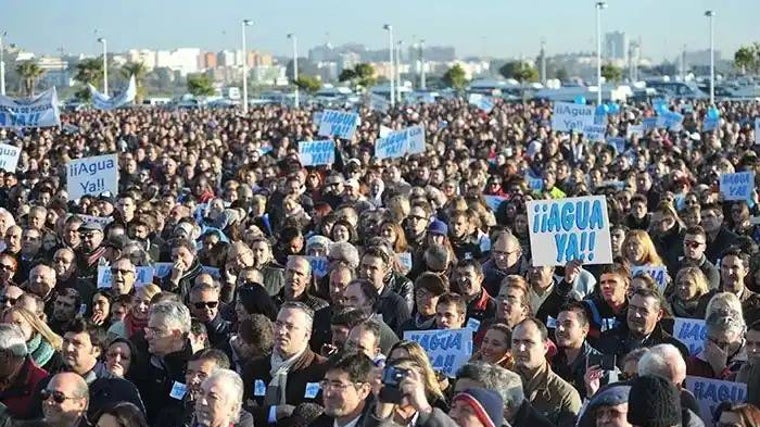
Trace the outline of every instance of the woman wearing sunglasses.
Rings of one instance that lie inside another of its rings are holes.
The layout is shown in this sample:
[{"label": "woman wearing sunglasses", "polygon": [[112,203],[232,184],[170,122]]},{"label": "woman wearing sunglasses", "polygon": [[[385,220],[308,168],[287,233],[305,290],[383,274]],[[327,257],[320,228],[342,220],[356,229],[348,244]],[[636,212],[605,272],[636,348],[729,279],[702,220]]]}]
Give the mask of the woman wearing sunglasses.
[{"label": "woman wearing sunglasses", "polygon": [[132,303],[123,321],[115,322],[108,330],[108,336],[125,338],[129,339],[138,331],[146,327],[149,319],[149,309],[152,298],[162,290],[156,285],[151,284],[136,289],[135,293],[132,297]]}]

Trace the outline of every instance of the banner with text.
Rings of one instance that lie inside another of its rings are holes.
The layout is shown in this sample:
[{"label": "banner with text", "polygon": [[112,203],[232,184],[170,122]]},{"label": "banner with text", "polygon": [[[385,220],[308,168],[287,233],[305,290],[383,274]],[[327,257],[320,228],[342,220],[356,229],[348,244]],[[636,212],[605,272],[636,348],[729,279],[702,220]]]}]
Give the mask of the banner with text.
[{"label": "banner with text", "polygon": [[720,177],[720,192],[723,196],[724,200],[730,201],[735,200],[739,200],[744,201],[749,200],[752,196],[752,192],[755,186],[755,179],[754,172],[740,172],[738,173],[734,173],[722,174]]},{"label": "banner with text", "polygon": [[741,403],[746,401],[747,389],[747,384],[741,383],[690,376],[686,376],[686,387],[695,397],[699,405],[701,413],[701,417],[705,422],[705,426],[713,426],[712,422],[713,416],[718,405],[724,401],[730,401],[734,403]]},{"label": "banner with text", "polygon": [[552,130],[556,131],[577,132],[583,132],[586,126],[593,126],[595,123],[595,110],[593,106],[583,105],[573,103],[561,102],[556,102],[554,105],[551,124]]},{"label": "banner with text", "polygon": [[447,377],[455,377],[457,370],[462,366],[468,362],[472,355],[473,347],[472,338],[473,332],[468,329],[451,329],[447,330],[409,331],[404,331],[404,339],[416,342],[425,350],[435,371],[443,372]]},{"label": "banner with text", "polygon": [[20,156],[21,148],[8,144],[0,143],[0,169],[4,170],[8,172],[13,172],[15,173]]},{"label": "banner with text", "polygon": [[335,146],[335,142],[331,140],[320,140],[318,141],[301,141],[298,143],[299,147],[299,157],[300,161],[303,166],[308,166],[325,165],[334,163]]},{"label": "banner with text", "polygon": [[5,127],[21,128],[30,127],[47,127],[60,125],[60,111],[58,105],[58,99],[55,87],[54,87],[32,98],[20,98],[16,99],[0,95],[0,128]]},{"label": "banner with text", "polygon": [[67,190],[71,200],[78,199],[85,195],[98,195],[103,192],[109,191],[113,194],[118,194],[118,162],[116,154],[104,155],[84,158],[70,161],[67,166]]},{"label": "banner with text", "polygon": [[319,125],[319,130],[318,135],[322,136],[335,137],[346,139],[351,139],[355,133],[359,120],[358,114],[349,112],[344,112],[333,110],[325,110],[322,114]]},{"label": "banner with text", "polygon": [[648,274],[655,282],[658,286],[659,290],[664,293],[666,287],[669,280],[667,269],[665,266],[644,265],[642,266],[633,266],[631,269],[631,273],[632,277],[643,274]]},{"label": "banner with text", "polygon": [[125,105],[135,100],[137,92],[136,84],[134,75],[130,77],[130,78],[127,88],[118,95],[111,97],[106,94],[100,93],[95,87],[90,84],[88,85],[91,95],[91,100],[94,108],[100,110],[112,110]]},{"label": "banner with text", "polygon": [[588,197],[569,198],[557,200],[545,200],[529,201],[527,207],[533,266],[560,266],[576,259],[585,264],[607,264],[612,262],[612,254],[607,205],[605,196],[586,196]]},{"label": "banner with text", "polygon": [[[134,286],[139,287],[151,284],[154,276],[154,269],[150,266],[136,266],[136,278]],[[98,266],[97,285],[98,288],[111,288],[113,285],[113,277],[110,266],[104,266]]]},{"label": "banner with text", "polygon": [[705,323],[704,319],[698,319],[675,317],[674,319],[673,336],[687,346],[690,355],[697,355],[702,351],[707,334]]}]

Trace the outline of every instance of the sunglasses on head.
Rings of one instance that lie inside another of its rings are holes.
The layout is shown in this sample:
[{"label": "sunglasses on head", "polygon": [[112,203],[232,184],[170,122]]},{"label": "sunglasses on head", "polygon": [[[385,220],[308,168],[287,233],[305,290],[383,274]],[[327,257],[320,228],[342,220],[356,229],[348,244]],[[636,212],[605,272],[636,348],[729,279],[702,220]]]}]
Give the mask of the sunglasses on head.
[{"label": "sunglasses on head", "polygon": [[218,301],[207,301],[205,302],[197,302],[193,304],[196,309],[200,310],[205,308],[209,308],[212,309],[217,307],[218,303]]},{"label": "sunglasses on head", "polygon": [[51,396],[55,402],[60,404],[70,399],[76,399],[73,397],[68,397],[63,393],[59,391],[51,391],[44,388],[40,393],[41,401],[47,401]]}]

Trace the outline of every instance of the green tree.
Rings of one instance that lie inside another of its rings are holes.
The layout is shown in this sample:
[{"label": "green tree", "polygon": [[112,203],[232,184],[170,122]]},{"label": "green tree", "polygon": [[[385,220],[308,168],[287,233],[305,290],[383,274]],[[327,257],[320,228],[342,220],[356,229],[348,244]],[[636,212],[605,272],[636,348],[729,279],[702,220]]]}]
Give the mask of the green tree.
[{"label": "green tree", "polygon": [[316,93],[322,86],[322,84],[320,80],[313,76],[307,75],[299,75],[298,79],[293,82],[298,88],[310,94]]},{"label": "green tree", "polygon": [[538,70],[527,63],[520,61],[511,61],[503,65],[499,70],[499,72],[504,78],[516,80],[521,83],[532,82],[538,81],[539,75]]},{"label": "green tree", "polygon": [[567,81],[569,78],[569,74],[565,68],[560,68],[555,72],[554,77],[555,78],[561,81]]},{"label": "green tree", "polygon": [[73,78],[85,86],[77,90],[75,97],[82,102],[86,102],[90,100],[91,96],[90,90],[87,86],[88,84],[97,87],[101,86],[103,79],[103,64],[101,59],[97,58],[90,58],[80,61],[76,66],[76,72]]},{"label": "green tree", "polygon": [[146,94],[146,89],[144,84],[147,73],[147,69],[143,62],[138,63],[129,63],[124,65],[121,69],[122,75],[127,79],[134,75],[137,93],[135,99],[135,104],[141,104]]},{"label": "green tree", "polygon": [[760,69],[760,43],[755,43],[754,45],[744,46],[740,47],[734,54],[734,65],[742,71],[742,75],[748,72],[757,73]]},{"label": "green tree", "polygon": [[464,70],[460,64],[456,64],[445,72],[442,78],[443,82],[448,86],[458,91],[460,91],[464,89],[468,81],[466,74]]},{"label": "green tree", "polygon": [[339,82],[350,82],[351,85],[355,86],[359,86],[365,89],[367,89],[376,84],[377,80],[374,68],[371,64],[365,63],[361,63],[356,65],[353,69],[344,69],[339,76]]},{"label": "green tree", "polygon": [[616,83],[622,80],[623,73],[621,68],[611,64],[603,64],[601,68],[601,74],[607,82],[612,82]]},{"label": "green tree", "polygon": [[17,65],[16,70],[20,77],[21,81],[23,84],[24,92],[25,96],[34,96],[36,83],[39,78],[45,71],[35,62],[30,60],[29,61],[25,61]]},{"label": "green tree", "polygon": [[352,68],[344,68],[341,72],[338,78],[339,82],[353,82],[357,77],[355,70]]},{"label": "green tree", "polygon": [[196,97],[212,96],[215,92],[212,79],[206,74],[199,73],[197,74],[189,74],[187,77],[187,89],[189,93]]}]

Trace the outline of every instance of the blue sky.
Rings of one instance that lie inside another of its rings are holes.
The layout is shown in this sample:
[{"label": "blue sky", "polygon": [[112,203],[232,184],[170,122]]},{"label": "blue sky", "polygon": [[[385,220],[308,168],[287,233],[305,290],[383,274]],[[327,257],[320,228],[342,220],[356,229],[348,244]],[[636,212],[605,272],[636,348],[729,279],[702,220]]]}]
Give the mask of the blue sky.
[{"label": "blue sky", "polygon": [[[290,55],[290,42],[285,38],[288,32],[298,33],[300,54],[305,54],[307,48],[328,40],[332,43],[359,42],[371,48],[385,47],[388,38],[381,25],[390,22],[394,27],[394,37],[408,44],[416,37],[426,39],[428,45],[454,45],[458,55],[485,54],[499,57],[532,56],[539,50],[541,37],[546,39],[548,53],[595,50],[595,2],[591,0],[483,0],[473,1],[439,0],[271,0],[5,0],[0,20],[0,30],[8,31],[7,40],[34,52],[53,53],[60,47],[71,53],[96,53],[101,49],[93,33],[97,27],[108,40],[109,50],[122,51],[131,48],[171,49],[181,47],[199,47],[211,50],[238,47],[240,42],[240,21],[244,18],[252,19],[255,26],[248,31],[249,46],[283,55]],[[737,47],[750,41],[760,41],[757,19],[760,15],[760,0],[608,0],[609,7],[603,12],[603,31],[623,30],[632,38],[642,37],[643,55],[659,60],[666,56],[673,58],[685,43],[690,50],[709,46],[708,23],[703,14],[706,9],[716,9],[715,28],[716,48],[724,51],[723,57],[731,56]]]}]

